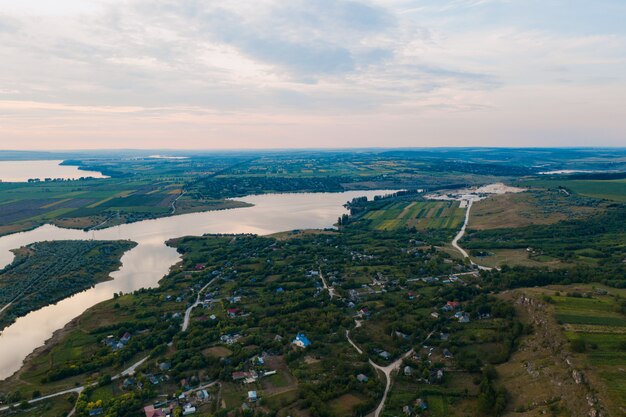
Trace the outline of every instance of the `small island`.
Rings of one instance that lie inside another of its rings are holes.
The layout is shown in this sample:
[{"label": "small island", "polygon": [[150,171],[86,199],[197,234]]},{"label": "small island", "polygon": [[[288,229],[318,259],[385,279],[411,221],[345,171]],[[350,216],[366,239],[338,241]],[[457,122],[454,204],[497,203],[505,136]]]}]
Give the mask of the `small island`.
[{"label": "small island", "polygon": [[112,241],[78,240],[80,241],[62,241],[38,242],[13,250],[16,256],[12,263],[0,271],[0,330],[8,326],[18,318],[32,311],[57,302],[76,293],[83,291],[103,281],[111,279],[109,274],[119,268],[122,254],[137,245],[134,241]]}]

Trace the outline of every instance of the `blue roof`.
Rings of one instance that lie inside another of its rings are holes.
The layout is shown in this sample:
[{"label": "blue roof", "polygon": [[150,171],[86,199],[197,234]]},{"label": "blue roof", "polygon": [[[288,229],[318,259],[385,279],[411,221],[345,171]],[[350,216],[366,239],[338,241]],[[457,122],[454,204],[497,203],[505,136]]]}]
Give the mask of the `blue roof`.
[{"label": "blue roof", "polygon": [[300,341],[304,346],[304,347],[308,347],[311,343],[311,341],[303,334],[305,333],[298,333],[296,337],[296,340]]}]

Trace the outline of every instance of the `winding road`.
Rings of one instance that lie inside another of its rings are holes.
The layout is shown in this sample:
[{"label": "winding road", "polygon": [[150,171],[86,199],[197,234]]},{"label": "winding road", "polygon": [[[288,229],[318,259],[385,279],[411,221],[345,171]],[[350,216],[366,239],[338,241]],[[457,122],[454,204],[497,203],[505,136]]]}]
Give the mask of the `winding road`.
[{"label": "winding road", "polygon": [[451,243],[452,246],[458,251],[459,251],[464,258],[468,258],[471,264],[475,266],[481,270],[492,270],[492,268],[484,266],[477,264],[473,261],[469,255],[457,242],[464,236],[469,220],[470,212],[473,204],[473,200],[469,199],[468,204],[466,210],[464,222],[460,230],[454,238]]},{"label": "winding road", "polygon": [[[378,406],[374,412],[370,414],[370,416],[379,417],[383,411],[386,400],[392,384],[392,373],[400,368],[403,360],[414,353],[414,349],[410,349],[394,362],[384,367],[377,364],[371,359],[368,359],[369,364],[374,368],[384,374],[386,379],[386,385],[384,393]],[[363,354],[363,352],[350,337],[349,330],[346,330],[346,337],[348,341],[355,349],[359,354]],[[425,343],[435,333],[432,330],[420,344],[421,345]],[[363,321],[355,320],[355,328],[361,327]]]}]

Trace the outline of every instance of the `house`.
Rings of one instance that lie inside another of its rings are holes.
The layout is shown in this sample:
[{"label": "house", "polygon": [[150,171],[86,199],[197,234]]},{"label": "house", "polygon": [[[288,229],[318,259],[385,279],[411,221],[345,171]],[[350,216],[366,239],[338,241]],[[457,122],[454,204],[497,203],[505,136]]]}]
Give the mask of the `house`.
[{"label": "house", "polygon": [[234,317],[238,314],[239,310],[238,308],[230,308],[226,310],[228,311],[227,312],[229,316],[229,317],[233,318]]},{"label": "house", "polygon": [[190,404],[186,404],[183,409],[183,415],[188,415],[193,414],[196,412],[196,408]]},{"label": "house", "polygon": [[453,356],[451,352],[447,349],[444,349],[443,352],[443,354],[446,359],[450,359],[454,357]]},{"label": "house", "polygon": [[166,415],[159,409],[155,409],[153,405],[149,405],[149,406],[144,407],[144,412],[146,417],[163,417]]},{"label": "house", "polygon": [[126,344],[130,341],[131,337],[131,334],[129,332],[125,332],[121,339],[120,340],[121,343]]},{"label": "house", "polygon": [[231,345],[237,342],[242,337],[239,333],[235,333],[233,334],[227,334],[220,336],[220,340],[228,345]]},{"label": "house", "polygon": [[413,410],[409,405],[405,405],[402,410],[405,415],[409,416],[413,415]]},{"label": "house", "polygon": [[171,368],[171,364],[168,362],[163,362],[159,364],[159,369],[164,372],[169,370]]},{"label": "house", "polygon": [[258,398],[257,396],[257,392],[255,391],[248,391],[248,400],[251,402],[256,402]]},{"label": "house", "polygon": [[237,381],[238,380],[247,379],[245,378],[250,378],[251,376],[250,372],[248,372],[236,371],[231,374],[233,380]]},{"label": "house", "polygon": [[209,394],[206,390],[202,389],[203,390],[198,390],[196,393],[198,400],[203,401],[209,398]]},{"label": "house", "polygon": [[368,317],[370,314],[369,309],[367,307],[363,307],[358,311],[358,315],[362,317]]},{"label": "house", "polygon": [[403,370],[404,375],[406,376],[410,376],[412,375],[413,369],[409,366],[405,366]]},{"label": "house", "polygon": [[150,382],[154,385],[158,385],[159,383],[159,381],[157,377],[153,375],[149,375],[148,378]]},{"label": "house", "polygon": [[122,383],[124,389],[132,389],[135,385],[135,381],[131,378],[126,378],[125,380],[124,378],[123,385]]},{"label": "house", "polygon": [[362,374],[358,374],[357,377],[356,377],[359,382],[364,383],[368,382],[369,378],[366,375]]},{"label": "house", "polygon": [[280,287],[276,289],[276,293],[283,293],[284,291],[285,290],[281,287]]},{"label": "house", "polygon": [[96,408],[89,411],[89,415],[90,417],[94,416],[98,416],[104,414],[104,412],[103,408]]},{"label": "house", "polygon": [[440,318],[439,317],[439,313],[435,312],[433,312],[429,315],[432,317],[436,319]]},{"label": "house", "polygon": [[440,335],[440,340],[443,341],[447,341],[449,338],[449,334],[447,333],[441,332]]},{"label": "house", "polygon": [[415,406],[421,409],[422,410],[426,410],[428,407],[427,401],[421,398],[418,398],[415,402]]},{"label": "house", "polygon": [[204,269],[206,265],[199,263],[195,265],[194,270],[196,271],[200,271]]},{"label": "house", "polygon": [[378,355],[382,358],[386,360],[389,360],[391,358],[391,354],[389,352],[385,351],[381,351]]},{"label": "house", "polygon": [[296,336],[296,338],[291,342],[295,345],[301,348],[306,348],[311,345],[311,343],[309,339],[304,335],[304,333],[299,332]]},{"label": "house", "polygon": [[470,322],[470,318],[469,314],[466,313],[459,317],[458,322],[461,323],[468,323]]}]

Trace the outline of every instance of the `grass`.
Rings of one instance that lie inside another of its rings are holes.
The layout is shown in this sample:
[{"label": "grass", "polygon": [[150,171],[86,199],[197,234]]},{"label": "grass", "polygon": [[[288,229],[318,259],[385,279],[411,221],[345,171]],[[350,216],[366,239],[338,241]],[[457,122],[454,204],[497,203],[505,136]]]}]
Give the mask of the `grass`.
[{"label": "grass", "polygon": [[585,200],[580,200],[555,190],[542,190],[536,189],[522,193],[514,193],[490,196],[489,198],[477,202],[473,205],[470,216],[469,228],[479,230],[515,227],[521,227],[539,224],[551,224],[563,220],[577,218],[594,212],[598,208]]},{"label": "grass", "polygon": [[348,393],[330,401],[329,405],[331,409],[337,415],[344,416],[351,415],[351,412],[354,407],[364,402],[364,399],[357,393]]},{"label": "grass", "polygon": [[[594,295],[590,298],[582,298],[550,295],[554,301],[555,315],[558,320],[564,324],[566,337],[569,341],[580,339],[585,342],[586,352],[577,354],[586,364],[592,377],[597,379],[604,388],[599,392],[604,392],[614,407],[625,406],[626,390],[626,376],[624,370],[626,366],[626,352],[623,348],[622,343],[626,342],[626,317],[618,311],[619,297],[623,297],[623,290],[608,289],[609,295]],[[591,286],[579,286],[574,289],[578,292],[592,291]]]},{"label": "grass", "polygon": [[464,209],[460,209],[458,202],[448,201],[437,202],[427,201],[397,201],[377,210],[373,210],[367,213],[363,218],[371,220],[373,227],[378,230],[391,230],[403,227],[414,227],[421,230],[430,229],[458,229],[463,222],[465,213]]},{"label": "grass", "polygon": [[626,179],[610,180],[579,180],[556,179],[552,180],[536,180],[528,181],[527,184],[533,186],[547,188],[551,188],[564,187],[568,190],[577,194],[589,197],[614,201],[626,202]]}]

